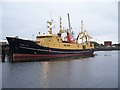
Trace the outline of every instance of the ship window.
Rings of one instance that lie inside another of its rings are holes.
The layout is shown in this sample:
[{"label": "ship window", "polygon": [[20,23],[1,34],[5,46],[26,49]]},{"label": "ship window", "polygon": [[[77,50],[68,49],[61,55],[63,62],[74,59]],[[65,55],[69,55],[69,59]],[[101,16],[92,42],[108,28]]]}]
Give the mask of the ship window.
[{"label": "ship window", "polygon": [[63,45],[66,46],[70,46],[70,43],[69,45],[65,44]]},{"label": "ship window", "polygon": [[92,43],[90,43],[90,47],[92,47]]},{"label": "ship window", "polygon": [[66,46],[66,44],[63,45]]},{"label": "ship window", "polygon": [[71,45],[66,45],[69,46]]},{"label": "ship window", "polygon": [[83,49],[86,49],[86,46],[84,44]]}]

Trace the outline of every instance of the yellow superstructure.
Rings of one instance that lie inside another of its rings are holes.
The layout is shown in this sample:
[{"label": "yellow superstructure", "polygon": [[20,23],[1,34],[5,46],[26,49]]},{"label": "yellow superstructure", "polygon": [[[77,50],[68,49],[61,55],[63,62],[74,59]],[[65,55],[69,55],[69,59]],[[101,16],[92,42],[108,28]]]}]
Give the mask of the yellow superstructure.
[{"label": "yellow superstructure", "polygon": [[[66,41],[62,39],[61,35],[63,34],[61,33],[67,33],[69,32],[68,28],[67,30],[63,30],[62,27],[62,20],[60,16],[60,29],[58,34],[56,35],[52,33],[52,20],[51,20],[47,23],[51,26],[49,26],[49,32],[48,30],[49,34],[38,35],[36,38],[36,41],[35,42],[39,45],[46,47],[61,49],[74,50],[90,49],[92,49],[94,48],[94,44],[90,42],[90,40],[92,37],[88,35],[86,31],[81,30],[81,31],[78,35],[77,39],[75,41],[74,39],[72,43],[67,40]],[[79,45],[78,40],[80,36],[81,35],[82,35],[80,39],[82,39],[82,41]],[[80,25],[83,25],[83,22],[81,22],[82,24]],[[80,29],[83,29],[83,26],[81,26],[82,28]],[[86,40],[86,41],[84,40],[85,38]]]}]

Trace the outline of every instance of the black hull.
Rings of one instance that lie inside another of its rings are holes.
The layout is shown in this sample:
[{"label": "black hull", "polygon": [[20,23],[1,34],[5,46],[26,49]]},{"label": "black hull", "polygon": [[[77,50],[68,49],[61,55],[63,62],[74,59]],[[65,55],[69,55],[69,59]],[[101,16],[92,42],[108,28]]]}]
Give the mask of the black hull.
[{"label": "black hull", "polygon": [[23,62],[25,58],[26,59],[33,59],[31,58],[42,60],[61,57],[67,57],[82,56],[94,56],[93,54],[94,50],[90,49],[92,50],[86,50],[88,49],[82,50],[72,50],[60,49],[45,47],[41,46],[37,44],[33,41],[20,39],[18,38],[6,37],[9,43],[10,49],[10,55],[12,60],[15,61],[19,61],[22,57]]}]

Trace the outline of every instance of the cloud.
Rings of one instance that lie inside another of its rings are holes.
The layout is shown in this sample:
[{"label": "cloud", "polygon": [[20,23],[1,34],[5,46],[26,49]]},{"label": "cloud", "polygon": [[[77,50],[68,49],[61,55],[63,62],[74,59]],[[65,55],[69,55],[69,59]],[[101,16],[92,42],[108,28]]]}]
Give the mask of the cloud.
[{"label": "cloud", "polygon": [[70,13],[71,25],[73,29],[76,34],[77,35],[80,30],[80,21],[83,20],[84,22],[84,27],[93,38],[97,38],[98,41],[103,41],[105,37],[103,36],[107,36],[106,39],[107,40],[108,39],[116,41],[119,38],[116,38],[118,32],[117,31],[117,23],[118,16],[117,9],[117,3],[74,3],[50,3],[30,3],[26,2],[22,3],[17,3],[13,2],[15,3],[4,3],[3,6],[3,34],[4,32],[3,38],[7,37],[5,36],[10,36],[19,35],[17,36],[32,38],[33,33],[36,36],[39,31],[42,33],[47,33],[48,29],[47,28],[47,23],[46,23],[50,18],[50,12],[52,12],[52,19],[54,19],[54,23],[55,27],[53,30],[54,33],[57,33],[59,30],[59,17],[62,16],[63,24],[64,28],[68,28],[67,15],[68,11]]}]

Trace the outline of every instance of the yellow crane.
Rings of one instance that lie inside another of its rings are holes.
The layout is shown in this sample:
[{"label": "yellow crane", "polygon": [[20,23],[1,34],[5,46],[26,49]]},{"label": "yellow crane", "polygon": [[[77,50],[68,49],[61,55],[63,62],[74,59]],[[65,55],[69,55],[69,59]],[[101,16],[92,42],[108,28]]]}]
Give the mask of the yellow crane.
[{"label": "yellow crane", "polygon": [[[85,44],[85,42],[86,42],[86,44],[90,45],[90,39],[92,39],[92,37],[88,35],[87,31],[85,30],[83,31],[83,21],[81,21],[81,32],[78,34],[78,36],[77,36],[77,41],[79,37],[80,37],[80,39],[82,39],[82,43]],[[86,41],[83,40],[86,39]],[[81,37],[80,36],[81,36]]]}]

